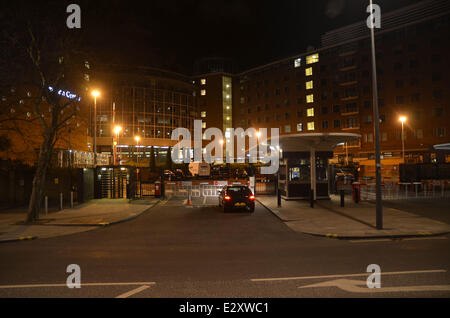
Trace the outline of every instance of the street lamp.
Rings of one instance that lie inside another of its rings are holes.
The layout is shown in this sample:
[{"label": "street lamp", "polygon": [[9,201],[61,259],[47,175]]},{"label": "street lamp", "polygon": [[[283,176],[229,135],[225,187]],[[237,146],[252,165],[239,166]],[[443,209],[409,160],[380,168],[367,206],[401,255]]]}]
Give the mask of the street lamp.
[{"label": "street lamp", "polygon": [[94,148],[94,167],[98,166],[97,165],[97,152],[96,143],[97,125],[96,106],[96,101],[98,96],[100,96],[100,92],[96,90],[95,90],[91,93],[94,98]]},{"label": "street lamp", "polygon": [[139,152],[138,145],[139,147],[140,136],[135,136],[135,139],[137,143],[136,150],[137,163],[139,160]]},{"label": "street lamp", "polygon": [[119,133],[121,132],[122,128],[122,127],[117,125],[117,126],[114,127],[114,133],[116,134],[115,151],[115,155],[114,160],[115,158],[115,165],[117,162],[117,149],[119,138]]},{"label": "street lamp", "polygon": [[[380,141],[379,120],[378,97],[377,79],[376,64],[375,43],[375,39],[374,30],[375,26],[371,18],[369,28],[370,28],[371,44],[372,69],[373,101],[374,132],[375,142],[375,163],[376,185],[376,228],[380,230],[383,228],[382,198],[381,193],[381,160]],[[370,0],[370,12],[373,12],[373,2],[374,1]]]},{"label": "street lamp", "polygon": [[402,150],[402,155],[403,163],[405,163],[405,155],[404,136],[404,122],[406,122],[407,118],[405,116],[401,116],[399,119],[400,123],[401,121],[402,128],[401,132]]}]

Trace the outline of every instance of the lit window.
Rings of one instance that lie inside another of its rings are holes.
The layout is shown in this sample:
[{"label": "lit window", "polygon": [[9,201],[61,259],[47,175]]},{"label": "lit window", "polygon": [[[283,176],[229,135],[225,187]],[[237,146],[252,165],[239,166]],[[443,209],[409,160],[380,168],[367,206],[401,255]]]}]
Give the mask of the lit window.
[{"label": "lit window", "polygon": [[203,89],[201,91],[201,96],[205,96],[206,95],[206,91],[207,90]]},{"label": "lit window", "polygon": [[306,98],[306,102],[309,103],[313,103],[314,101],[314,99],[313,94],[309,94],[311,95],[307,95]]},{"label": "lit window", "polygon": [[297,131],[303,131],[303,124],[302,123],[298,123],[297,126]]},{"label": "lit window", "polygon": [[201,117],[204,118],[206,117],[206,111],[202,111],[201,113]]},{"label": "lit window", "polygon": [[206,122],[202,122],[202,128],[205,129],[206,127]]},{"label": "lit window", "polygon": [[319,54],[317,53],[306,57],[306,64],[311,64],[315,63],[319,61]]},{"label": "lit window", "polygon": [[307,129],[310,130],[314,130],[314,122],[308,122],[307,125]]},{"label": "lit window", "polygon": [[308,108],[307,111],[307,117],[313,117],[314,115],[314,108]]},{"label": "lit window", "polygon": [[289,125],[285,125],[284,130],[286,133],[290,133],[291,131],[291,126]]},{"label": "lit window", "polygon": [[312,74],[312,67],[308,67],[310,68],[306,68],[305,71],[305,75],[307,76],[311,76]]},{"label": "lit window", "polygon": [[201,79],[200,82],[201,80],[201,85],[205,85],[206,83],[206,79]]},{"label": "lit window", "polygon": [[301,58],[298,58],[294,60],[294,67],[296,68],[301,66]]},{"label": "lit window", "polygon": [[307,82],[306,83],[306,89],[313,89],[313,81],[309,81]]}]

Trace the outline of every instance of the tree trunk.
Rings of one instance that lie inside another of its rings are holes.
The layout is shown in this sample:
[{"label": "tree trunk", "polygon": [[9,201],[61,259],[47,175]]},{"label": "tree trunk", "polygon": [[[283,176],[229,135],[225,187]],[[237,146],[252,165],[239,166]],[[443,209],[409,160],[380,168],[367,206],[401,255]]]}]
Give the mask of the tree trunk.
[{"label": "tree trunk", "polygon": [[50,136],[44,136],[44,141],[40,149],[38,162],[35,175],[33,179],[32,191],[29,203],[26,222],[31,223],[37,221],[39,218],[45,187],[46,177],[48,167],[50,162],[53,149],[52,143],[54,138]]}]

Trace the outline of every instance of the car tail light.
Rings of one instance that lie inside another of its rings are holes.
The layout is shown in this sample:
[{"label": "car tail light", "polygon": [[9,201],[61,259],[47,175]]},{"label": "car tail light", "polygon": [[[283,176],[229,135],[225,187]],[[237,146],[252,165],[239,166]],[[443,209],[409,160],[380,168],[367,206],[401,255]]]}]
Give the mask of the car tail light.
[{"label": "car tail light", "polygon": [[229,195],[225,195],[224,199],[227,200],[231,200],[231,197]]},{"label": "car tail light", "polygon": [[250,200],[254,200],[255,198],[255,196],[254,195],[250,195],[249,198]]}]

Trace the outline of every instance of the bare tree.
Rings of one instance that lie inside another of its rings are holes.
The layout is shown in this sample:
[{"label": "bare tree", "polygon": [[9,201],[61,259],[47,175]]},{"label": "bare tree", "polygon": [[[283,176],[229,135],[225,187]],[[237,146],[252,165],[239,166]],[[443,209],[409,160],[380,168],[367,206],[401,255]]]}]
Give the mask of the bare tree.
[{"label": "bare tree", "polygon": [[[80,34],[75,31],[67,29],[63,23],[55,26],[55,20],[42,20],[38,12],[25,14],[21,14],[15,9],[7,13],[4,21],[8,21],[2,27],[1,42],[3,46],[0,67],[0,106],[0,130],[17,132],[24,140],[37,140],[39,147],[34,178],[27,216],[27,222],[34,222],[38,220],[43,198],[47,173],[56,142],[70,130],[79,126],[82,119],[78,116],[88,89],[89,71],[90,66],[84,54],[79,50]],[[60,11],[61,17],[64,17],[64,11]]]}]

